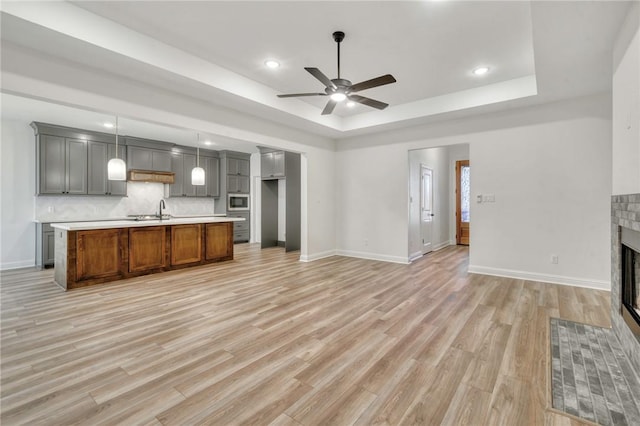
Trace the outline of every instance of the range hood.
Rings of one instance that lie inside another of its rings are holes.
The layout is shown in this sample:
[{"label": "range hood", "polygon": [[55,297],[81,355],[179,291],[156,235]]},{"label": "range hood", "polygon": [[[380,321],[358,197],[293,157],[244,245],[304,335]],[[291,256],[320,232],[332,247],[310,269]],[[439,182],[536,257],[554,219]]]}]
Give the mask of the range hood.
[{"label": "range hood", "polygon": [[152,182],[169,184],[173,184],[175,181],[175,173],[173,172],[152,171],[146,170],[129,170],[127,174],[127,181],[136,182]]}]

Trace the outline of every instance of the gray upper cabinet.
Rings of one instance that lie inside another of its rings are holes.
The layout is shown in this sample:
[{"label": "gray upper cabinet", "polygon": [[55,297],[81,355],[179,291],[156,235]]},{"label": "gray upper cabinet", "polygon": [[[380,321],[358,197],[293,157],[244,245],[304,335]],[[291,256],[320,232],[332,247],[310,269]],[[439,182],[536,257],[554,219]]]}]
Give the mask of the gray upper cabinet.
[{"label": "gray upper cabinet", "polygon": [[87,194],[87,141],[50,135],[40,135],[38,151],[39,163],[39,194]]},{"label": "gray upper cabinet", "polygon": [[171,171],[175,173],[175,182],[171,186],[170,195],[175,197],[178,196],[189,196],[191,197],[196,196],[196,189],[197,187],[191,184],[191,171],[196,165],[196,156],[191,154],[173,153],[171,155]]},{"label": "gray upper cabinet", "polygon": [[[91,195],[103,195],[126,196],[126,181],[112,181],[108,180],[107,167],[108,162],[111,158],[115,158],[115,144],[106,143],[94,141],[89,141],[87,146],[88,150],[88,189],[87,193]],[[118,146],[119,158],[126,160],[126,146]]]},{"label": "gray upper cabinet", "polygon": [[66,139],[66,167],[67,173],[66,177],[67,183],[67,194],[87,194],[87,142],[83,140]]},{"label": "gray upper cabinet", "polygon": [[249,193],[250,189],[250,161],[246,159],[229,157],[226,159],[227,163],[227,193]]},{"label": "gray upper cabinet", "polygon": [[250,193],[250,180],[249,176],[227,175],[227,189],[228,193]]},{"label": "gray upper cabinet", "polygon": [[250,164],[249,160],[240,159],[234,158],[227,158],[228,163],[227,168],[228,166],[227,175],[233,175],[250,176]]},{"label": "gray upper cabinet", "polygon": [[[34,122],[30,125],[35,130],[37,158],[37,194],[62,195],[72,194],[126,196],[127,190],[127,181],[108,181],[107,169],[108,161],[116,157],[115,148],[115,135],[60,126],[44,123]],[[222,192],[226,190],[226,181],[221,179],[221,163],[218,151],[200,149],[200,165],[205,171],[205,185],[195,186],[191,184],[191,172],[197,162],[195,149],[176,145],[171,143],[128,136],[120,136],[118,150],[118,158],[125,160],[128,170],[142,170],[175,173],[175,183],[170,186],[170,196],[205,197],[220,197]],[[233,184],[234,192],[249,192],[249,163],[247,159],[233,158],[233,174],[240,179]],[[236,157],[243,156],[237,152]]]},{"label": "gray upper cabinet", "polygon": [[261,175],[262,179],[276,179],[285,177],[285,155],[283,151],[278,151],[276,152],[269,152],[261,154]]},{"label": "gray upper cabinet", "polygon": [[212,157],[204,157],[200,156],[200,166],[204,168],[205,172],[205,186],[196,186],[196,196],[201,197],[220,197],[219,172],[219,159]]},{"label": "gray upper cabinet", "polygon": [[127,146],[127,169],[157,171],[168,172],[172,172],[172,157],[169,151],[155,149],[151,148],[134,146]]}]

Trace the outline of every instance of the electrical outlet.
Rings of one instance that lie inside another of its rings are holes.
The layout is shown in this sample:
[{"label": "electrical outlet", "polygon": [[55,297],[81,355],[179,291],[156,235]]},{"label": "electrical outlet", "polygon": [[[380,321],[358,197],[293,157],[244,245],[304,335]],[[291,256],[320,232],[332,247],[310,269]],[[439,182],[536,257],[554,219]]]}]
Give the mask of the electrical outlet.
[{"label": "electrical outlet", "polygon": [[558,264],[559,261],[558,256],[559,255],[553,254],[551,256],[551,263],[554,264]]},{"label": "electrical outlet", "polygon": [[51,213],[55,212],[55,210],[54,206],[48,206],[47,210],[50,214]]}]

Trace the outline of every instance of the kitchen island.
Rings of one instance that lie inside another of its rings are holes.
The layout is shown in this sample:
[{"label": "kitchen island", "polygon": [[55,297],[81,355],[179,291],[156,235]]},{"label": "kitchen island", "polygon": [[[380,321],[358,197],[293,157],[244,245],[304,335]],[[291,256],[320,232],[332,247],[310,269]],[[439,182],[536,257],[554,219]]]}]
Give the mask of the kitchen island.
[{"label": "kitchen island", "polygon": [[146,221],[124,220],[88,222],[56,223],[51,224],[55,231],[55,282],[65,290],[138,276],[162,272],[233,259],[233,222],[245,219],[207,216],[150,220]]}]

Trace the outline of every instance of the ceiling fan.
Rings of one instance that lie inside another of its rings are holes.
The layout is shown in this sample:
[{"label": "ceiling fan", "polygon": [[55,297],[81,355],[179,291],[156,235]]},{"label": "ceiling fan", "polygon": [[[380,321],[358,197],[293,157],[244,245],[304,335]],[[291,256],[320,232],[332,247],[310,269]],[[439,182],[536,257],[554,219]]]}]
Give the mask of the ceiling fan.
[{"label": "ceiling fan", "polygon": [[365,81],[353,84],[348,80],[340,78],[340,45],[346,34],[340,30],[333,33],[333,37],[337,45],[337,65],[338,77],[334,79],[330,79],[317,68],[305,67],[305,69],[318,80],[325,85],[325,92],[301,93],[277,95],[281,98],[309,96],[329,96],[330,98],[322,112],[322,115],[326,115],[331,114],[338,103],[346,99],[381,110],[386,108],[388,104],[380,101],[354,94],[356,92],[396,82],[395,78],[392,75],[388,74]]}]

